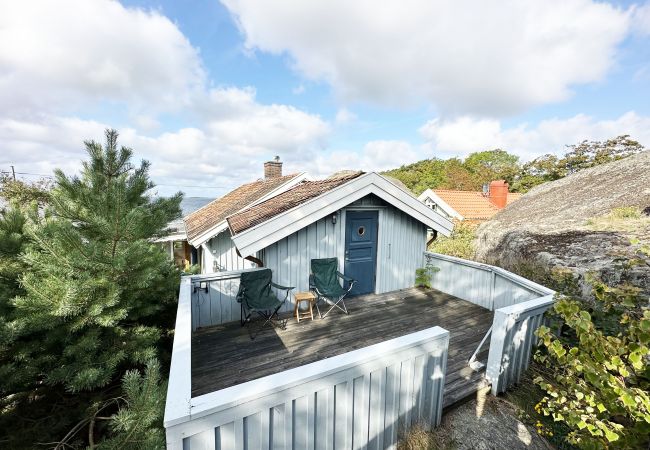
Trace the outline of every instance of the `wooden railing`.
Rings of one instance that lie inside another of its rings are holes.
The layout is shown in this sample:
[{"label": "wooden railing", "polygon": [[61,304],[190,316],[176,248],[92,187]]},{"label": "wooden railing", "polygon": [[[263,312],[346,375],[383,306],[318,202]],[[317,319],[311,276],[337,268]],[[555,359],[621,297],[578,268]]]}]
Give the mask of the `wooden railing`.
[{"label": "wooden railing", "polygon": [[549,295],[495,310],[492,328],[492,335],[487,365],[486,376],[492,385],[492,391],[494,395],[504,392],[514,384],[518,383],[522,374],[528,367],[533,349],[537,343],[537,338],[534,333],[542,323],[544,314],[554,303],[554,295]]},{"label": "wooden railing", "polygon": [[257,268],[218,272],[190,277],[192,281],[191,303],[192,307],[192,330],[203,327],[221,324],[240,320],[240,305],[236,300],[239,287],[240,276],[242,272],[261,270]]},{"label": "wooden railing", "polygon": [[449,338],[449,332],[438,326],[370,346],[189,399],[186,404],[169,398],[175,392],[169,391],[165,417],[167,449],[262,449],[395,448],[399,432],[417,423],[432,426],[439,424],[441,417]]},{"label": "wooden railing", "polygon": [[[394,448],[399,427],[408,427],[417,422],[434,425],[440,421],[449,337],[449,333],[438,326],[350,352],[196,397],[191,396],[191,355],[192,333],[196,328],[239,319],[239,306],[235,300],[241,270],[181,278],[181,283],[164,421],[168,448],[178,449],[197,448],[247,448],[324,448],[341,447]],[[544,312],[553,302],[553,291],[500,268],[426,252],[425,257],[441,270],[434,275],[432,287],[495,311],[488,361],[487,376],[496,394],[517,381],[527,366],[535,339],[533,331],[540,323]]]},{"label": "wooden railing", "polygon": [[488,309],[493,310],[534,299],[554,292],[545,287],[499,267],[494,266],[436,253],[424,252],[425,261],[439,268],[439,272],[435,273],[432,278],[432,287],[438,290],[468,301]]},{"label": "wooden railing", "polygon": [[432,277],[432,287],[495,312],[492,325],[468,362],[475,369],[483,368],[483,364],[475,360],[485,342],[489,342],[489,352],[487,361],[486,378],[491,382],[493,395],[503,392],[509,387],[519,382],[521,375],[528,367],[533,349],[537,343],[535,332],[542,322],[544,313],[553,305],[555,291],[499,267],[430,252],[424,252],[424,262],[432,264],[440,269]]}]

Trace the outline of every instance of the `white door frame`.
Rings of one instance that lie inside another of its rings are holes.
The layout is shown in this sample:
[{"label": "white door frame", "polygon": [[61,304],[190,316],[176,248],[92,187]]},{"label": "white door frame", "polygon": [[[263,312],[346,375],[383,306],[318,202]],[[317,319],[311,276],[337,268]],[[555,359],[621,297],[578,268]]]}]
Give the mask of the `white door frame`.
[{"label": "white door frame", "polygon": [[[362,205],[358,206],[350,206],[343,209],[341,215],[341,220],[343,221],[344,235],[342,240],[343,254],[345,256],[345,251],[347,227],[346,219],[347,220],[345,212],[348,211],[378,211],[377,232],[377,248],[375,274],[375,281],[374,294],[377,294],[381,292],[379,287],[382,280],[382,272],[380,263],[383,257],[382,244],[383,233],[382,233],[384,213],[387,207],[378,205],[371,205],[365,206]],[[344,273],[345,260],[343,255],[343,258],[341,272]]]}]

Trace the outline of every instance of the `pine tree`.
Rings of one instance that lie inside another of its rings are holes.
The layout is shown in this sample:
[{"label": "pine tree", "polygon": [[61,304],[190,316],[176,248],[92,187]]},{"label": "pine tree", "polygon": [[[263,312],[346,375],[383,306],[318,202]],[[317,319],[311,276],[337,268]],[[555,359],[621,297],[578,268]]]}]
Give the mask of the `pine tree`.
[{"label": "pine tree", "polygon": [[164,410],[166,383],[161,383],[160,366],[157,360],[148,360],[143,374],[136,370],[127,371],[123,378],[122,385],[123,395],[121,405],[117,413],[110,417],[110,436],[99,443],[96,448],[103,450],[114,450],[127,448],[135,450],[161,449],[165,447],[165,439],[164,430],[161,426]]},{"label": "pine tree", "polygon": [[80,177],[68,177],[60,170],[55,172],[55,186],[50,197],[50,215],[30,231],[35,244],[24,257],[32,269],[21,279],[27,294],[15,300],[18,320],[17,327],[27,333],[46,334],[42,347],[32,355],[41,367],[43,382],[50,384],[64,384],[69,391],[89,390],[107,385],[124,365],[143,362],[154,356],[154,347],[160,335],[157,327],[142,325],[144,319],[156,314],[170,289],[170,264],[163,252],[151,243],[151,239],[164,233],[167,223],[180,215],[180,193],[169,199],[153,199],[146,194],[154,186],[148,177],[149,163],[144,160],[137,169],[131,164],[132,150],[124,147],[117,149],[117,131],[107,129],[105,148],[93,141],[85,142],[90,159],[84,163]]}]

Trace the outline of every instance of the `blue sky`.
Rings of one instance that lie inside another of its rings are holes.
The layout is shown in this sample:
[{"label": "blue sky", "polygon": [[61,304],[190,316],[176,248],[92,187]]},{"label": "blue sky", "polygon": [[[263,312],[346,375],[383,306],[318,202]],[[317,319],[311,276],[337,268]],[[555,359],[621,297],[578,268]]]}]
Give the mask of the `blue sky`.
[{"label": "blue sky", "polygon": [[610,3],[579,0],[484,3],[477,1],[356,2],[353,6],[343,1],[314,2],[233,0],[159,1],[64,0],[55,7],[38,1],[0,4],[0,100],[5,106],[0,115],[0,171],[15,165],[20,172],[49,174],[57,166],[74,173],[83,157],[83,139],[101,140],[104,127],[118,128],[122,142],[153,163],[152,174],[163,196],[181,189],[189,195],[216,196],[237,185],[260,177],[262,162],[279,153],[287,171],[307,171],[317,177],[342,168],[380,170],[430,157],[465,157],[469,152],[501,147],[527,160],[585,139],[604,139],[627,133],[650,147],[650,4],[630,2]]}]

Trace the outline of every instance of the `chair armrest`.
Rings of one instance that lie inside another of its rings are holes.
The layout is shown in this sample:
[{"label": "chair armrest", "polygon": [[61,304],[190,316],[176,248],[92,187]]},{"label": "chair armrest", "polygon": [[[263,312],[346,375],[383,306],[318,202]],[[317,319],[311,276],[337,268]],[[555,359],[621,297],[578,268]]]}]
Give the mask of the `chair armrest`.
[{"label": "chair armrest", "polygon": [[295,287],[288,287],[277,284],[273,282],[271,282],[271,286],[278,289],[283,290],[289,291],[295,289]]},{"label": "chair armrest", "polygon": [[336,273],[339,277],[344,279],[344,280],[352,282],[353,281],[357,281],[351,277],[345,275],[337,271]]}]

